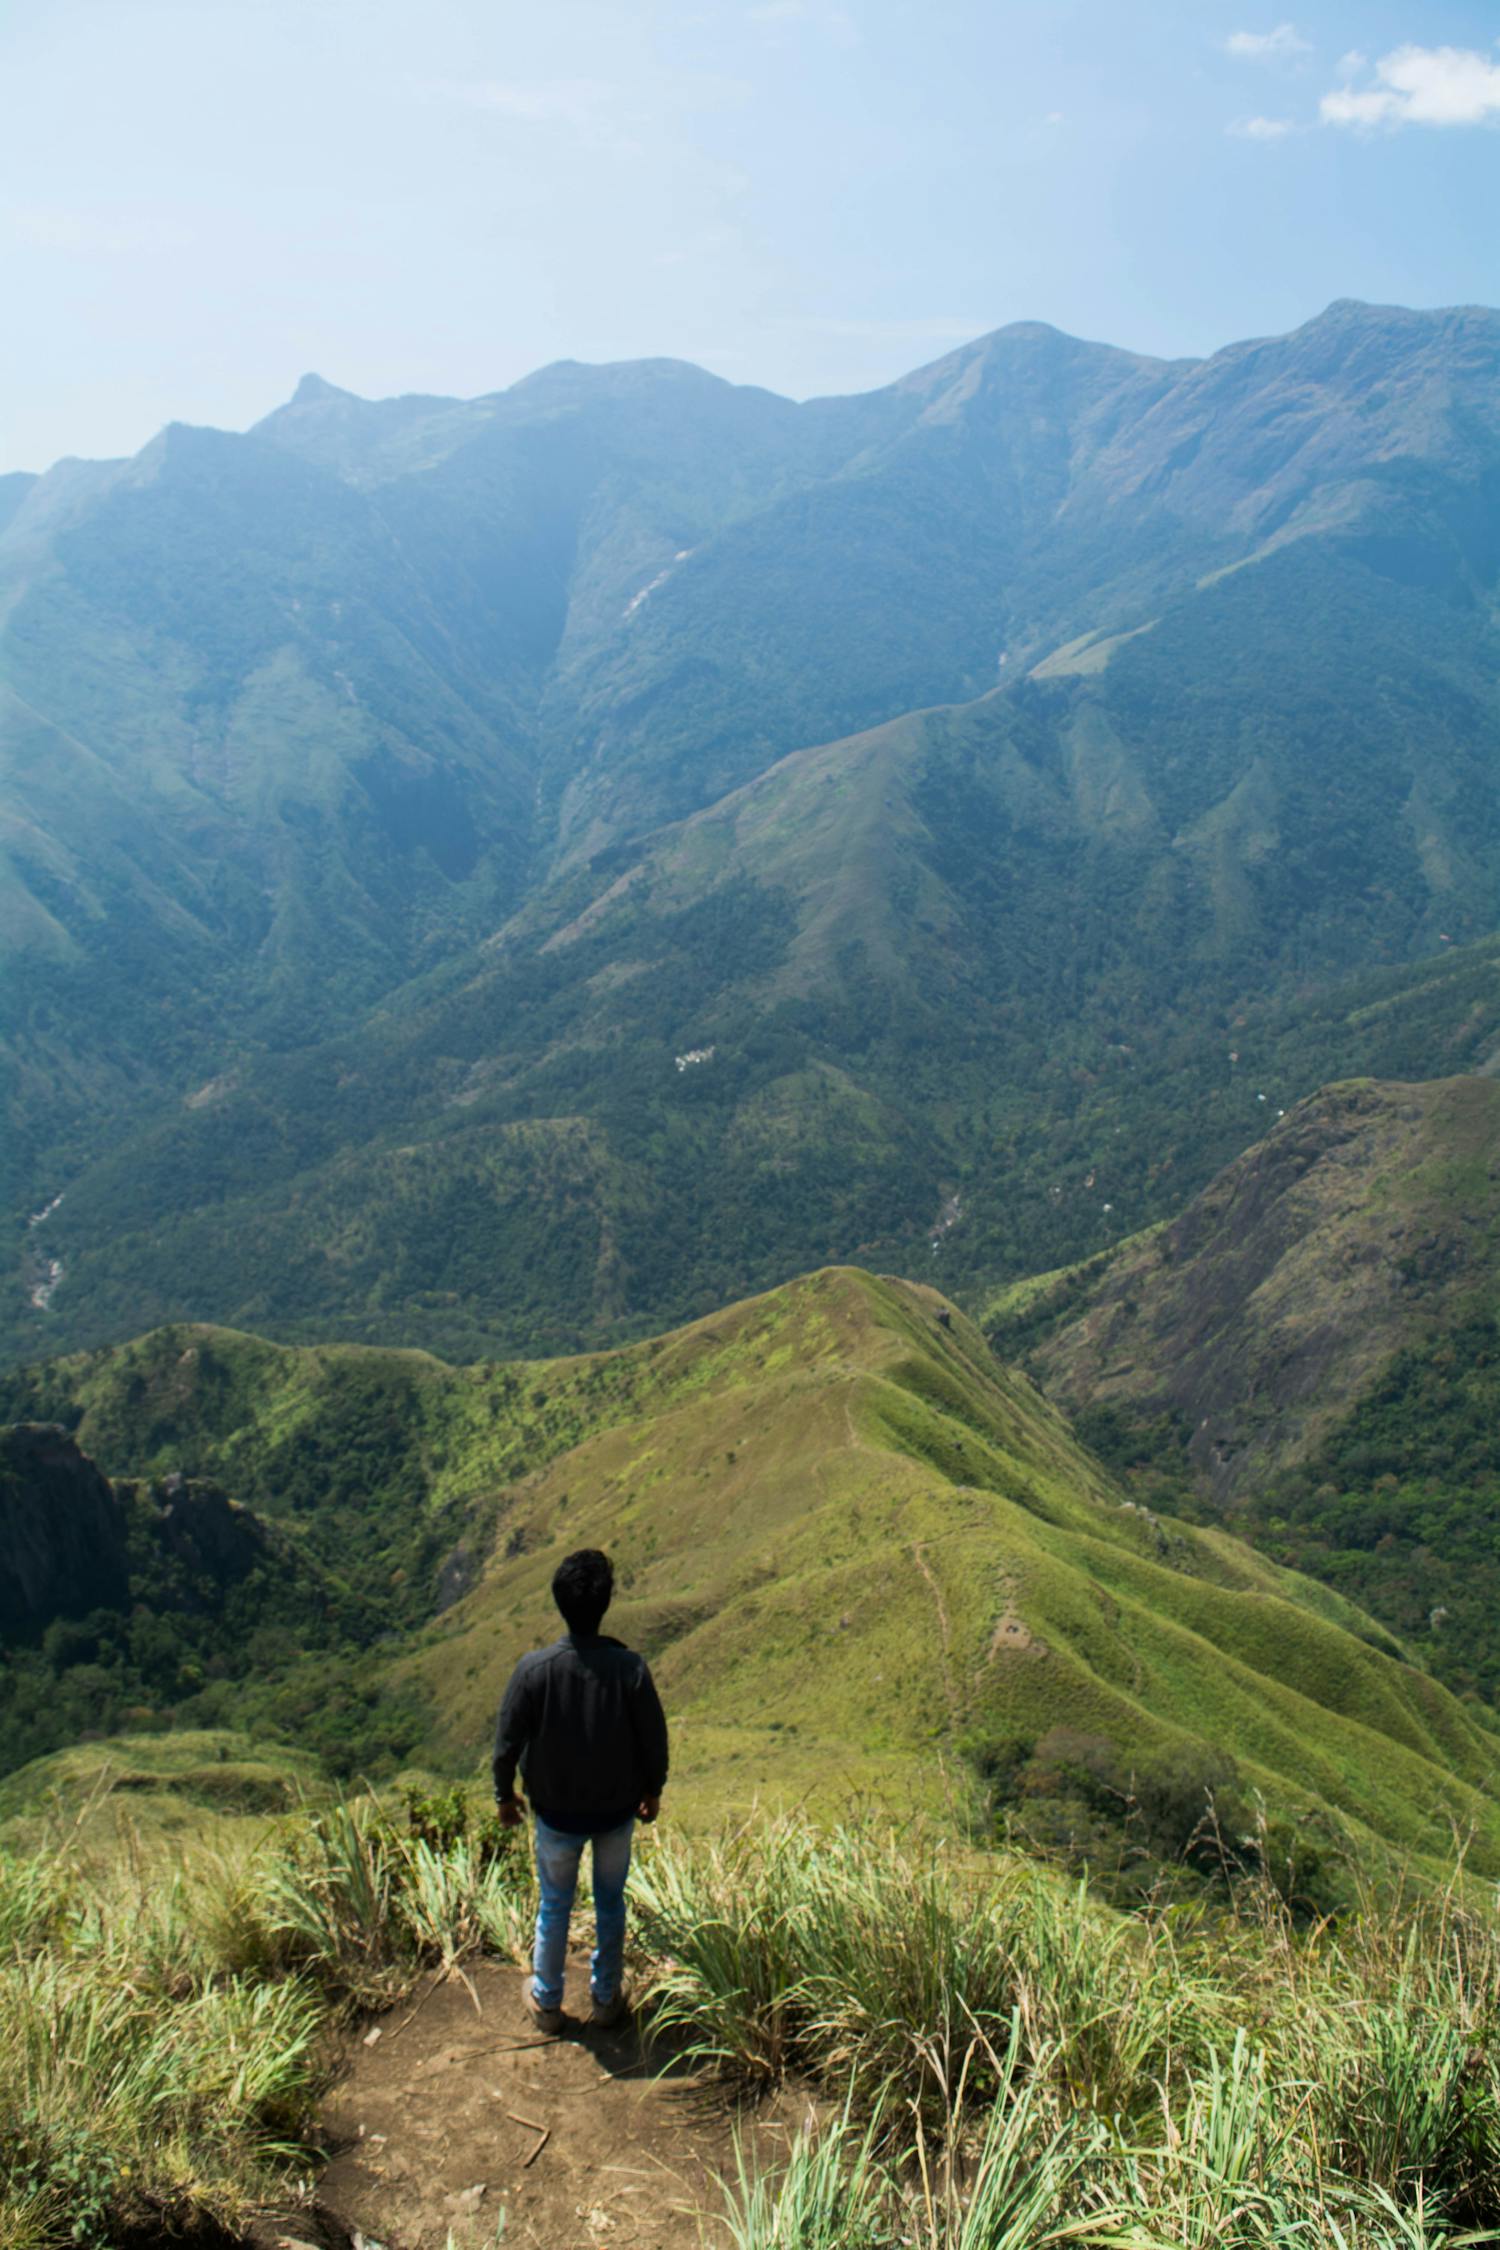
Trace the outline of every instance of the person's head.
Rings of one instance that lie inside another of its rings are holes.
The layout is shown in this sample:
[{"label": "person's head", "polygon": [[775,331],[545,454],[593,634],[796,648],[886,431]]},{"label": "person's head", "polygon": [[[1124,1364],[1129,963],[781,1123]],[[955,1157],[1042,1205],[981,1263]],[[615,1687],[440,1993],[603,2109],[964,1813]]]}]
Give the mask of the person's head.
[{"label": "person's head", "polygon": [[560,1563],[552,1579],[552,1594],[570,1632],[596,1633],[611,1601],[614,1588],[613,1568],[606,1554],[596,1548],[572,1552]]}]

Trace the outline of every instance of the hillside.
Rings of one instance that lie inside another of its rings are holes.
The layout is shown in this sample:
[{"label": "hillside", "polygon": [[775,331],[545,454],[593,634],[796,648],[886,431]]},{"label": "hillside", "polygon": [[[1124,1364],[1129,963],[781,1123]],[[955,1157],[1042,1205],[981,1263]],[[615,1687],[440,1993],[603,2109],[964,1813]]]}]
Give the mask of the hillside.
[{"label": "hillside", "polygon": [[2,1336],[12,1357],[101,1341],[180,1316],[477,1353],[580,1348],[643,1333],[830,1257],[926,1267],[960,1290],[1080,1257],[1180,1207],[1262,1122],[1230,1055],[1253,1056],[1273,1108],[1347,1073],[1418,1076],[1481,1067],[1500,1044],[1493,946],[1500,881],[1500,709],[1495,694],[1500,315],[1339,305],[1291,335],[1167,365],[1022,323],[865,398],[792,404],[673,363],[550,369],[488,400],[363,402],[314,382],[247,436],[173,428],[131,464],[67,464],[19,490],[0,540],[6,704],[12,1280]]},{"label": "hillside", "polygon": [[[352,1593],[345,1574],[322,1569],[296,1527],[270,1524],[211,1482],[172,1470],[155,1479],[109,1481],[57,1424],[0,1425],[0,1545],[9,1566],[0,1602],[0,1771],[206,1697],[231,1725],[263,1711],[266,1675],[294,1674],[305,1700],[316,1682],[321,1747],[333,1748],[359,1671],[354,1645],[377,1629],[375,1614]],[[366,1717],[365,1739],[373,1751],[379,1734]]]},{"label": "hillside", "polygon": [[[224,1319],[294,1338],[402,1339],[454,1357],[576,1350],[640,1335],[828,1257],[927,1273],[964,1301],[981,1302],[995,1276],[1051,1269],[1169,1216],[1282,1107],[1356,1070],[1409,1077],[1486,1069],[1500,1048],[1496,941],[1284,991],[1230,982],[1148,930],[1156,990],[1121,939],[1120,890],[1084,887],[1078,870],[989,912],[943,883],[910,802],[877,796],[866,818],[829,786],[819,809],[789,783],[781,806],[745,802],[669,840],[599,912],[539,922],[336,1041],[206,1088],[99,1158],[24,1240],[23,1273],[34,1298],[11,1318],[12,1350],[108,1341],[144,1320]],[[1070,949],[1088,925],[1097,977],[1090,991]],[[757,884],[743,864],[773,850],[782,882]]]},{"label": "hillside", "polygon": [[1330,1087],[1294,1109],[1171,1222],[1100,1260],[1002,1300],[988,1325],[1001,1352],[1022,1352],[1046,1387],[1116,1459],[1180,1502],[1186,1493],[1286,1557],[1342,1586],[1420,1647],[1443,1677],[1493,1695],[1500,1686],[1500,1576],[1496,1562],[1500,1496],[1500,1082],[1470,1077],[1407,1085],[1361,1081]]},{"label": "hillside", "polygon": [[232,1850],[241,1837],[261,1838],[270,1819],[317,1808],[334,1794],[316,1758],[286,1745],[253,1740],[232,1730],[184,1730],[94,1738],[29,1761],[16,1771],[0,1775],[0,1853],[56,1855],[58,1834],[66,1834],[70,1849],[87,1851],[98,1865],[161,1845],[176,1858],[190,1840],[204,1840],[211,1849]]},{"label": "hillside", "polygon": [[[620,1631],[648,1649],[678,1723],[677,1803],[704,1813],[765,1794],[837,1805],[856,1793],[933,1806],[975,1784],[1061,1806],[1116,1773],[1165,1776],[1194,1826],[1210,1783],[1295,1811],[1331,1810],[1363,1832],[1421,1854],[1441,1852],[1453,1818],[1476,1827],[1476,1865],[1500,1864],[1494,1738],[1354,1609],[1216,1531],[1190,1528],[1132,1505],[1027,1382],[996,1364],[977,1332],[933,1290],[841,1269],[823,1272],[670,1335],[604,1358],[457,1369],[414,1355],[275,1347],[223,1333],[173,1331],[38,1371],[11,1386],[11,1404],[71,1422],[81,1443],[118,1474],[191,1467],[301,1521],[314,1553],[359,1548],[416,1638],[379,1656],[389,1691],[425,1712],[424,1756],[480,1768],[500,1688],[517,1653],[553,1631],[545,1586],[560,1549],[603,1542],[621,1568]],[[212,1696],[180,1708],[187,1723],[213,1716]]]}]

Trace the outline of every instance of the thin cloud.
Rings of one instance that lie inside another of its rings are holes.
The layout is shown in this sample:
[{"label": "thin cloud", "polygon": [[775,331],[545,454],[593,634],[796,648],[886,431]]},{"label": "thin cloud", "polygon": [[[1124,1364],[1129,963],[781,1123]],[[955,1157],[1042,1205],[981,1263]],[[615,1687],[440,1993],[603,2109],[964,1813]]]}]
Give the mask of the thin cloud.
[{"label": "thin cloud", "polygon": [[30,203],[0,206],[0,235],[25,246],[65,256],[117,256],[160,253],[190,246],[196,239],[191,229],[178,221],[154,215],[133,215],[126,212]]},{"label": "thin cloud", "polygon": [[1416,124],[1438,127],[1473,126],[1500,119],[1500,64],[1480,51],[1450,47],[1425,48],[1409,43],[1380,58],[1374,66],[1373,83],[1362,86],[1346,84],[1323,95],[1319,111],[1324,123],[1338,127],[1371,129]]},{"label": "thin cloud", "polygon": [[479,111],[525,123],[560,126],[581,132],[596,132],[614,119],[622,101],[621,89],[605,82],[582,77],[535,81],[503,81],[445,82],[439,90],[448,98]]},{"label": "thin cloud", "polygon": [[839,47],[850,49],[859,44],[860,36],[858,26],[849,11],[841,6],[822,4],[822,0],[757,0],[746,11],[746,20],[760,31],[776,33],[797,27],[821,33]]},{"label": "thin cloud", "polygon": [[1231,34],[1225,42],[1226,51],[1234,58],[1257,61],[1284,61],[1312,53],[1312,44],[1289,22],[1284,22],[1269,31],[1260,33],[1241,30]]},{"label": "thin cloud", "polygon": [[1291,120],[1257,115],[1231,123],[1226,129],[1231,136],[1259,142],[1274,142],[1285,138],[1295,130]]}]

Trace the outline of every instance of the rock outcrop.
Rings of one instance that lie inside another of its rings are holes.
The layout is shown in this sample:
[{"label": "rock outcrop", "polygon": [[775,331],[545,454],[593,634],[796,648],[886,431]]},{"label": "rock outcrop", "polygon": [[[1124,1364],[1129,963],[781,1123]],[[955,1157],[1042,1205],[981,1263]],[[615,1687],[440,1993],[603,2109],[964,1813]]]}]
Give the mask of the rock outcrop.
[{"label": "rock outcrop", "polygon": [[0,1428],[0,1549],[6,1564],[0,1572],[0,1633],[17,1639],[38,1631],[55,1618],[85,1615],[94,1608],[119,1608],[127,1602],[129,1593],[126,1513],[108,1481],[62,1426],[25,1423]]}]

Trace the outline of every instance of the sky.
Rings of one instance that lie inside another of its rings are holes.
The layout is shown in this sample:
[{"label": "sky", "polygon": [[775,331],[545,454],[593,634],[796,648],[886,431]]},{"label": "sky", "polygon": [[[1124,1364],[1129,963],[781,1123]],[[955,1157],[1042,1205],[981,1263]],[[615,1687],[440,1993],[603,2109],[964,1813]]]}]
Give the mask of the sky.
[{"label": "sky", "polygon": [[306,370],[367,396],[495,391],[551,360],[674,356],[797,396],[874,387],[1000,324],[1022,318],[1169,357],[1293,327],[1339,296],[1420,305],[1500,301],[1500,0],[1275,0],[717,0],[11,0],[0,8],[0,470],[133,452],[169,419],[243,428],[286,398]]}]

